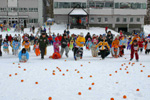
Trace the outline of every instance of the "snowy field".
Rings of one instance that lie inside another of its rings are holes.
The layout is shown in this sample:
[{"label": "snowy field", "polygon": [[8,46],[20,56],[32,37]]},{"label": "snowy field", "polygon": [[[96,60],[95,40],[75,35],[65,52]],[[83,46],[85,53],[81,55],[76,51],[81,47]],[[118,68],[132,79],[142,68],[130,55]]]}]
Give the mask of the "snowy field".
[{"label": "snowy field", "polygon": [[[130,56],[130,51],[125,50],[125,55],[121,58],[112,58],[110,54],[104,61],[99,57],[93,58],[90,51],[84,49],[84,55],[83,59],[78,61],[74,61],[73,57],[73,53],[71,50],[69,53],[69,58],[66,58],[64,54],[61,59],[57,60],[49,59],[49,56],[53,54],[53,47],[49,46],[47,49],[47,54],[44,60],[41,60],[40,57],[36,57],[33,50],[30,53],[30,60],[26,63],[19,63],[19,59],[15,56],[11,55],[11,47],[9,55],[4,53],[2,57],[0,57],[0,100],[48,100],[49,97],[52,97],[52,100],[111,100],[112,97],[114,100],[150,100],[150,55],[145,55],[143,51],[143,53],[139,53],[140,57],[139,62],[136,62],[135,59],[131,62],[129,62]],[[91,27],[90,31],[97,34],[104,33],[104,29],[99,30],[99,31]],[[51,31],[58,32],[64,32],[58,27]],[[79,34],[81,30],[73,29],[71,32]],[[126,99],[122,98],[125,94],[127,97]],[[77,94],[81,91],[81,95]],[[84,33],[88,30],[83,30]],[[29,31],[27,28],[25,31]],[[14,33],[11,31],[12,34],[16,34]],[[1,34],[6,34],[5,32]],[[91,90],[88,88],[91,87]],[[54,76],[53,71],[55,74]],[[139,91],[136,90],[139,89]]]}]

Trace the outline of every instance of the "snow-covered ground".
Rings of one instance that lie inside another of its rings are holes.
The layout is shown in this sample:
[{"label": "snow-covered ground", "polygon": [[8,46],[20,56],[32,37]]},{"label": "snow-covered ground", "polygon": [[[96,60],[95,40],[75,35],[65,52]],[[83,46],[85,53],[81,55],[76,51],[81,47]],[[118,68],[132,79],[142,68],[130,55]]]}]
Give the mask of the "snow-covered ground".
[{"label": "snow-covered ground", "polygon": [[[147,76],[150,75],[150,55],[146,55],[144,53],[140,53],[140,58],[138,63],[134,60],[129,64],[130,55],[130,51],[125,50],[125,55],[121,58],[112,58],[110,54],[104,61],[99,57],[93,58],[90,51],[84,49],[84,55],[83,59],[78,61],[74,61],[73,57],[73,53],[71,50],[69,53],[69,58],[66,58],[64,54],[61,59],[57,60],[49,59],[49,57],[53,52],[53,47],[49,46],[47,49],[47,54],[44,60],[41,60],[40,57],[36,57],[33,50],[30,53],[30,60],[26,63],[19,63],[18,58],[12,55],[10,47],[10,55],[3,53],[3,57],[0,57],[0,100],[48,100],[49,97],[52,97],[52,100],[110,100],[110,98],[114,98],[114,100],[124,100],[123,97],[124,95],[128,96],[126,100],[150,100],[150,77]],[[98,30],[94,29],[89,30],[97,34],[102,32],[103,35],[104,30]],[[60,26],[59,30],[58,28],[52,29],[52,31],[57,32],[63,32]],[[81,30],[73,29],[71,32],[79,34]],[[52,75],[54,70],[56,75]],[[78,92],[81,92],[81,95],[78,95]],[[61,72],[56,68],[60,68]],[[93,88],[89,91],[89,87]],[[135,90],[140,89],[140,92]],[[25,80],[22,83],[21,80]],[[36,81],[39,84],[35,84]],[[93,86],[92,83],[96,83]],[[26,29],[25,31],[30,31]],[[11,31],[13,35],[13,32]],[[143,70],[143,72],[140,71]],[[92,75],[92,77],[89,76]]]}]

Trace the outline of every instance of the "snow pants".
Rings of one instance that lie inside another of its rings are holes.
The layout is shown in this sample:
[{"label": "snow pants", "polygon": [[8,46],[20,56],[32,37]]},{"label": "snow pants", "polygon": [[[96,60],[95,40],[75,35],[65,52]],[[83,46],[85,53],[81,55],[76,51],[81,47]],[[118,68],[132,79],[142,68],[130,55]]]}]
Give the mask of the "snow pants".
[{"label": "snow pants", "polygon": [[41,54],[41,58],[44,58],[46,47],[42,47],[40,48]]},{"label": "snow pants", "polygon": [[60,51],[61,56],[61,58],[64,52],[65,51],[68,56],[69,51],[69,47],[67,45],[65,48],[61,48],[61,53]]},{"label": "snow pants", "polygon": [[[112,54],[115,55],[114,47],[112,47],[112,48],[111,51],[112,49]],[[120,51],[119,48],[117,48],[117,54],[118,56]]]},{"label": "snow pants", "polygon": [[98,55],[98,50],[97,49],[93,49],[91,50],[92,54],[93,57],[97,57]]},{"label": "snow pants", "polygon": [[100,54],[102,58],[103,59],[109,55],[111,53],[107,50],[100,50]]},{"label": "snow pants", "polygon": [[134,53],[135,55],[136,60],[140,59],[139,58],[138,51],[132,51],[131,49],[131,59],[135,58],[134,57]]},{"label": "snow pants", "polygon": [[18,50],[13,50],[13,53],[16,57],[18,54]]},{"label": "snow pants", "polygon": [[146,49],[145,54],[149,54],[150,53],[150,49]]}]

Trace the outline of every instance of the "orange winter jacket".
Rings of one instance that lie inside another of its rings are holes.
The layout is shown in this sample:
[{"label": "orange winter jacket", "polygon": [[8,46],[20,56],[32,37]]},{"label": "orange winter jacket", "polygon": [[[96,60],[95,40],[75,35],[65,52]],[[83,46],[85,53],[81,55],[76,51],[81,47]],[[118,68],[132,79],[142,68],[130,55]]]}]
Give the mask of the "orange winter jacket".
[{"label": "orange winter jacket", "polygon": [[114,40],[112,43],[112,47],[119,46],[119,40]]},{"label": "orange winter jacket", "polygon": [[29,41],[27,42],[24,41],[22,44],[22,46],[24,46],[27,50],[30,46],[30,42]]}]

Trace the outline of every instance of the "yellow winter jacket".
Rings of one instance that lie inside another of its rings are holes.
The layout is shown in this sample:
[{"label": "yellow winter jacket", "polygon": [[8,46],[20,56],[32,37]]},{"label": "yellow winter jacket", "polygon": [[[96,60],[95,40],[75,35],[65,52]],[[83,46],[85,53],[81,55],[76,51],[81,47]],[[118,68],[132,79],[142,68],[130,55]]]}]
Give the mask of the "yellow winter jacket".
[{"label": "yellow winter jacket", "polygon": [[104,42],[100,42],[96,47],[102,46],[100,48],[100,50],[105,50],[107,46],[108,49],[110,49],[110,47],[107,42],[103,41]]},{"label": "yellow winter jacket", "polygon": [[85,43],[85,39],[86,38],[82,37],[79,36],[76,41],[77,46],[82,47],[85,45],[83,44],[80,43],[83,42]]},{"label": "yellow winter jacket", "polygon": [[29,40],[26,44],[25,40],[22,44],[22,46],[24,46],[27,50],[30,46],[30,44]]}]

